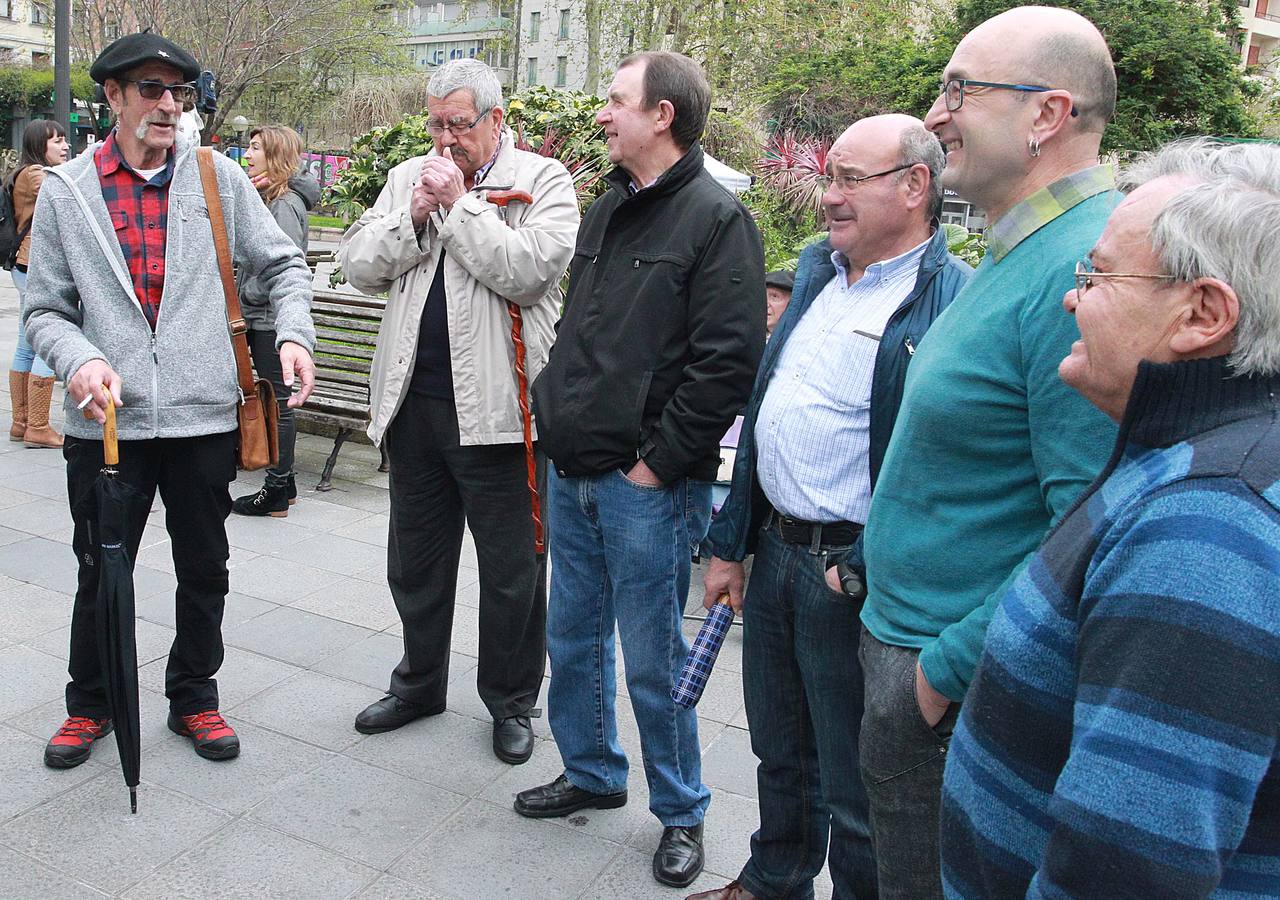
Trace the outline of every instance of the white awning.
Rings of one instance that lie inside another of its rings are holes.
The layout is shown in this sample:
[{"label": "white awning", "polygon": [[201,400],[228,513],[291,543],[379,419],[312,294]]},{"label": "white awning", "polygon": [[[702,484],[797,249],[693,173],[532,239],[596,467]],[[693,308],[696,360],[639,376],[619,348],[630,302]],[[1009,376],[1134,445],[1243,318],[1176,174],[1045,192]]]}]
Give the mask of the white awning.
[{"label": "white awning", "polygon": [[750,187],[753,181],[752,176],[742,173],[719,161],[704,151],[704,168],[718,182],[734,194],[740,193]]}]

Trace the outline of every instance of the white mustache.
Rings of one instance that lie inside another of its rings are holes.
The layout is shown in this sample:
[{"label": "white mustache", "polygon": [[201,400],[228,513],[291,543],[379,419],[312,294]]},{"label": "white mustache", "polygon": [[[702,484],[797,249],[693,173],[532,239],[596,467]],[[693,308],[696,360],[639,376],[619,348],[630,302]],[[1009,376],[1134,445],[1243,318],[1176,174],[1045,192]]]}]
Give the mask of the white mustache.
[{"label": "white mustache", "polygon": [[179,116],[161,113],[151,113],[144,117],[135,132],[137,139],[141,140],[145,139],[147,129],[150,124],[159,124],[170,125],[176,127],[179,122]]}]

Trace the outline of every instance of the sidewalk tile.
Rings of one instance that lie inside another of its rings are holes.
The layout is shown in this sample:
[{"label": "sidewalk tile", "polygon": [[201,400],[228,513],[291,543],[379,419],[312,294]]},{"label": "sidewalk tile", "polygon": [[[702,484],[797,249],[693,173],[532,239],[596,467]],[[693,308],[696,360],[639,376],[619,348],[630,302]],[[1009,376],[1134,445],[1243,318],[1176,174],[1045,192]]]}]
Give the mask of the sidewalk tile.
[{"label": "sidewalk tile", "polygon": [[36,495],[10,487],[0,487],[0,509],[6,509],[26,503],[36,499]]},{"label": "sidewalk tile", "polygon": [[518,884],[520,896],[550,900],[579,897],[621,850],[616,844],[518,816],[513,810],[496,807],[474,799],[445,825],[404,856],[391,870],[393,874],[431,890],[462,898],[488,898],[511,894],[512,886]]},{"label": "sidewalk tile", "polygon": [[69,510],[65,503],[56,503],[44,498],[35,498],[28,502],[0,509],[0,526],[30,535],[49,537],[61,534],[71,528],[73,524]]},{"label": "sidewalk tile", "polygon": [[369,515],[364,518],[338,528],[333,529],[331,533],[338,536],[360,541],[385,548],[388,541],[389,518],[387,514],[378,513]]},{"label": "sidewalk tile", "polygon": [[371,886],[356,896],[356,900],[447,900],[444,895],[425,891],[421,885],[410,883],[390,875],[386,875],[380,878]]},{"label": "sidewalk tile", "polygon": [[242,703],[223,711],[328,750],[339,751],[360,741],[364,736],[354,730],[354,716],[375,698],[367,687],[308,671],[298,674]]},{"label": "sidewalk tile", "polygon": [[[220,707],[225,711],[300,672],[301,668],[250,652],[226,646],[224,660],[216,676],[218,686]],[[140,685],[163,694],[167,659],[159,659],[139,669]]]},{"label": "sidewalk tile", "polygon": [[341,900],[374,880],[379,873],[374,870],[271,829],[239,819],[213,838],[171,862],[124,894],[128,900],[167,900],[171,898],[204,896],[217,897],[305,898],[311,900]]},{"label": "sidewalk tile", "polygon": [[367,511],[329,501],[329,499],[308,499],[300,502],[290,508],[288,519],[291,524],[317,531],[328,531],[360,520],[368,516]]},{"label": "sidewalk tile", "polygon": [[204,760],[196,755],[190,740],[170,733],[171,739],[144,751],[141,762],[142,775],[147,782],[161,785],[233,814],[245,812],[278,791],[292,791],[309,772],[333,757],[332,753],[249,723],[229,715],[228,720],[241,738],[242,750],[240,757],[224,761]]},{"label": "sidewalk tile", "polygon": [[308,539],[316,533],[310,529],[291,523],[288,519],[280,519],[269,517],[246,517],[232,514],[226,521],[229,546],[257,554],[269,554],[274,551]]},{"label": "sidewalk tile", "polygon": [[[289,604],[316,591],[332,581],[334,577],[333,573],[313,566],[268,556],[260,556],[237,567],[232,578],[232,586],[236,591],[280,604]],[[282,525],[297,531],[303,538],[308,533],[304,530]]]},{"label": "sidewalk tile", "polygon": [[15,643],[24,641],[69,624],[71,618],[72,600],[70,596],[29,584],[19,584],[0,591],[0,638]]},{"label": "sidewalk tile", "polygon": [[0,827],[0,842],[57,869],[64,874],[108,892],[118,892],[214,832],[230,819],[223,813],[168,790],[148,785],[140,787],[139,814],[130,815],[128,794],[117,772],[103,772],[97,777]]},{"label": "sidewalk tile", "polygon": [[[403,643],[401,639],[391,635],[379,633],[370,636],[312,665],[313,670],[365,685],[376,691],[383,691],[387,688],[391,671],[403,657]],[[451,656],[451,667],[454,660]]]},{"label": "sidewalk tile", "polygon": [[647,897],[656,900],[680,900],[690,894],[723,887],[731,878],[706,870],[688,887],[681,889],[670,888],[659,883],[652,876],[652,853],[646,853],[632,849],[625,849],[613,860],[601,875],[590,884],[579,896],[583,900],[642,900]]},{"label": "sidewalk tile", "polygon": [[12,817],[73,788],[102,771],[94,766],[82,766],[68,770],[55,770],[44,766],[42,757],[45,741],[5,725],[0,725],[0,770],[5,774],[0,780],[0,820]]},{"label": "sidewalk tile", "polygon": [[751,750],[749,732],[736,728],[727,728],[704,750],[702,772],[703,782],[713,789],[727,791],[753,799],[757,799],[756,770],[758,761]]},{"label": "sidewalk tile", "polygon": [[370,630],[302,610],[281,606],[223,632],[225,644],[256,652],[300,666],[308,666],[369,636]]},{"label": "sidewalk tile", "polygon": [[274,550],[271,555],[277,558],[307,565],[340,575],[346,575],[353,571],[387,563],[387,550],[368,543],[327,533],[316,532],[310,538]]},{"label": "sidewalk tile", "polygon": [[0,574],[22,582],[45,583],[49,574],[71,572],[73,584],[77,564],[76,558],[70,547],[64,544],[38,537],[32,537],[0,547]]},{"label": "sidewalk tile", "polygon": [[61,453],[40,454],[45,462],[56,462],[53,466],[41,464],[40,459],[34,461],[29,471],[12,480],[5,478],[5,483],[10,484],[25,492],[55,501],[57,506],[61,507],[69,519],[70,515],[67,499],[67,475]]},{"label": "sidewalk tile", "polygon": [[376,583],[335,574],[330,576],[330,581],[314,592],[290,604],[293,608],[308,611],[334,619],[378,631],[382,631],[399,621],[394,601],[386,583]]},{"label": "sidewalk tile", "polygon": [[15,898],[40,898],[50,900],[91,900],[107,896],[85,885],[66,878],[49,868],[12,850],[0,846],[0,872],[3,872],[4,889],[7,896]]},{"label": "sidewalk tile", "polygon": [[395,731],[373,735],[346,751],[346,755],[467,796],[473,796],[505,772],[510,767],[492,754],[492,725],[447,712],[415,721]]},{"label": "sidewalk tile", "polygon": [[443,823],[467,798],[351,759],[341,758],[331,760],[267,799],[252,812],[253,819],[383,870],[408,849]]},{"label": "sidewalk tile", "polygon": [[66,682],[66,666],[63,661],[26,646],[19,645],[0,650],[0,720],[9,719],[61,696]]}]

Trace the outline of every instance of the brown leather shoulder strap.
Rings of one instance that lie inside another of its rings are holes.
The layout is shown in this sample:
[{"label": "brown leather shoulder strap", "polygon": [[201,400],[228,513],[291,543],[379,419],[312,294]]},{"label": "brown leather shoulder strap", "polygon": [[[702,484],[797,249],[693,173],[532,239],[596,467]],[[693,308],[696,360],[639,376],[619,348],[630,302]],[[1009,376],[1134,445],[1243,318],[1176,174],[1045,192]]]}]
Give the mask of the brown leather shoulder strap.
[{"label": "brown leather shoulder strap", "polygon": [[254,393],[254,382],[246,334],[247,326],[243,316],[234,280],[228,236],[220,198],[212,148],[202,147],[197,149],[197,157],[205,199],[208,210],[227,311],[227,317],[237,364],[238,383],[242,394],[242,401]]}]

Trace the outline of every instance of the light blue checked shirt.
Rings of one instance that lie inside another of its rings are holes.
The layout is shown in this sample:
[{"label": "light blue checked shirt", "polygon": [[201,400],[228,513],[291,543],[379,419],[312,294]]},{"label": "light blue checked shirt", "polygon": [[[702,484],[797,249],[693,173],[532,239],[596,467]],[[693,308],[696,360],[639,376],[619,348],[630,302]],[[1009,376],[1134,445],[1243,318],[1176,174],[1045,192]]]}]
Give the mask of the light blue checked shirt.
[{"label": "light blue checked shirt", "polygon": [[899,256],[870,265],[855,284],[847,285],[848,268],[842,253],[831,254],[837,273],[813,301],[787,340],[760,407],[755,432],[758,480],[769,502],[782,514],[808,521],[865,523],[870,503],[869,437],[870,397],[878,340],[891,316],[913,289],[928,240]]}]

